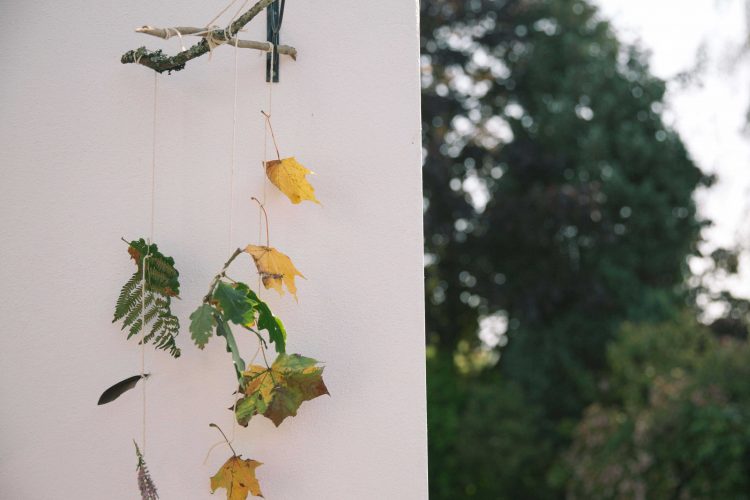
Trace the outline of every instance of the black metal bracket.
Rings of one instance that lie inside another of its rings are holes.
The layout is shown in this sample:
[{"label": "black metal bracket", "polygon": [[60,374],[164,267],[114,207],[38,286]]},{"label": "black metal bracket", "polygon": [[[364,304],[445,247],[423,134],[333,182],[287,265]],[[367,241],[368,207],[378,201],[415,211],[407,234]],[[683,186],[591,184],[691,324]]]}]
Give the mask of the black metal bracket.
[{"label": "black metal bracket", "polygon": [[270,82],[279,83],[279,58],[278,47],[280,43],[280,32],[283,16],[285,4],[285,0],[276,0],[267,7],[267,41],[273,44],[273,51],[268,53],[266,57],[266,82]]}]

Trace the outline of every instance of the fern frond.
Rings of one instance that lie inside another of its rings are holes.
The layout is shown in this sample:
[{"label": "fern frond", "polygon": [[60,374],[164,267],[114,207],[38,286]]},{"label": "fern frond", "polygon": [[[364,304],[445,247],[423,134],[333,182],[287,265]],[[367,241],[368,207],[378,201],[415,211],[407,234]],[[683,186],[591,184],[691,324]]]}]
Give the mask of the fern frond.
[{"label": "fern frond", "polygon": [[148,245],[144,239],[131,241],[128,251],[131,257],[136,262],[138,275],[142,275],[144,264],[146,261],[146,289],[165,296],[175,296],[179,295],[179,273],[174,266],[174,259],[159,252],[157,245],[155,244]]},{"label": "fern frond", "polygon": [[138,291],[141,292],[137,298],[132,301],[132,307],[125,318],[123,319],[122,330],[132,325],[141,318],[144,308],[146,309],[146,314],[148,314],[148,309],[154,304],[154,296],[150,293],[146,293],[145,297],[145,301],[142,301],[142,288],[139,287]]},{"label": "fern frond", "polygon": [[133,301],[137,299],[140,294],[136,292],[140,290],[141,280],[137,273],[128,280],[122,288],[117,300],[113,322],[115,322],[124,317],[133,308]]},{"label": "fern frond", "polygon": [[172,356],[179,357],[181,353],[175,342],[175,337],[179,331],[179,319],[170,313],[167,313],[159,319],[162,319],[159,330],[152,329],[152,334],[156,336],[153,342],[158,349],[166,350],[169,351]]},{"label": "fern frond", "polygon": [[113,322],[122,321],[121,330],[128,329],[128,339],[141,333],[145,329],[149,329],[143,339],[144,343],[153,342],[154,348],[166,350],[174,357],[180,357],[180,351],[176,344],[175,339],[179,332],[179,319],[171,313],[171,298],[179,293],[179,273],[174,267],[174,260],[170,257],[162,255],[155,244],[148,245],[144,239],[132,241],[127,250],[138,268],[122,288],[117,300]]}]

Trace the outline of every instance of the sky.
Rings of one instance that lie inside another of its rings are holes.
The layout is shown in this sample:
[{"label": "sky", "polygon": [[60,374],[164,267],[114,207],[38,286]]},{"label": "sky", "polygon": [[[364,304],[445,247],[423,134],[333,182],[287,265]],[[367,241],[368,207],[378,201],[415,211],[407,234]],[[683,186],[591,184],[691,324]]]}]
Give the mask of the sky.
[{"label": "sky", "polygon": [[[621,40],[639,45],[650,52],[651,71],[657,76],[669,81],[665,121],[680,133],[692,157],[703,170],[718,175],[718,181],[713,187],[698,194],[697,199],[702,214],[714,222],[714,226],[704,231],[707,249],[740,244],[750,249],[750,133],[747,123],[747,113],[750,108],[750,48],[741,56],[743,43],[747,44],[750,31],[750,2],[746,5],[743,0],[594,0],[600,7],[602,16],[610,20]],[[750,297],[750,254],[742,258],[740,276],[721,283],[736,293]],[[688,85],[680,84],[675,78],[678,74],[696,68],[702,52],[706,56],[696,82]],[[690,267],[700,268],[700,262],[693,262]]]}]

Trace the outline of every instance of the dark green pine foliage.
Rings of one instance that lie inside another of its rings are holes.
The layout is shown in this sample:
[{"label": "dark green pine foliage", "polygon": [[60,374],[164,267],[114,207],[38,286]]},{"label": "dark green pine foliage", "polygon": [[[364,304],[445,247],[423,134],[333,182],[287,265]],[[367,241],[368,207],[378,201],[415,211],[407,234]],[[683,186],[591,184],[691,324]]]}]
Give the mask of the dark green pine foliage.
[{"label": "dark green pine foliage", "polygon": [[127,339],[139,335],[145,326],[146,332],[143,341],[152,344],[158,349],[166,350],[176,359],[181,353],[174,340],[179,332],[179,320],[171,311],[171,299],[179,295],[179,273],[175,268],[173,259],[160,253],[156,244],[149,245],[143,238],[129,243],[128,252],[138,268],[123,287],[117,301],[113,322],[122,321],[122,330],[128,329]]},{"label": "dark green pine foliage", "polygon": [[[444,359],[483,347],[477,334],[480,317],[500,313],[508,318],[507,345],[501,348],[495,376],[476,379],[475,384],[496,384],[491,430],[510,424],[505,419],[520,408],[514,394],[534,413],[533,428],[519,433],[529,450],[537,449],[533,467],[542,469],[533,485],[516,483],[511,487],[478,479],[509,466],[511,458],[487,452],[482,460],[480,439],[475,447],[458,446],[474,424],[491,425],[457,405],[451,417],[457,420],[454,446],[430,431],[431,486],[433,498],[560,498],[563,490],[556,465],[570,442],[572,426],[597,393],[596,381],[606,364],[605,349],[622,321],[656,321],[666,319],[687,300],[684,286],[687,258],[694,252],[703,223],[696,214],[693,192],[711,182],[693,163],[678,135],[663,120],[665,83],[650,74],[644,54],[618,42],[609,25],[586,0],[426,0],[421,2],[425,232],[428,345]],[[463,398],[491,398],[494,391],[456,385]],[[439,442],[459,454],[449,458],[434,446]],[[428,403],[431,414],[445,411],[433,397]],[[482,407],[476,400],[465,404]]]}]

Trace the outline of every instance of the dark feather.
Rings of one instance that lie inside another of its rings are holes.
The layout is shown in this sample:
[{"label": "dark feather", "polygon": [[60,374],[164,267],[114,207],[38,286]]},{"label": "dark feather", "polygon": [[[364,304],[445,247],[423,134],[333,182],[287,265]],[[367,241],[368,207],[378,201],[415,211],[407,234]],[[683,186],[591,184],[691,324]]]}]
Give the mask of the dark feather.
[{"label": "dark feather", "polygon": [[[101,395],[98,401],[98,405],[102,405],[113,401],[127,391],[135,387],[137,383],[141,378],[141,375],[135,375],[117,383],[105,390]],[[147,377],[151,374],[144,374],[143,378]]]}]

